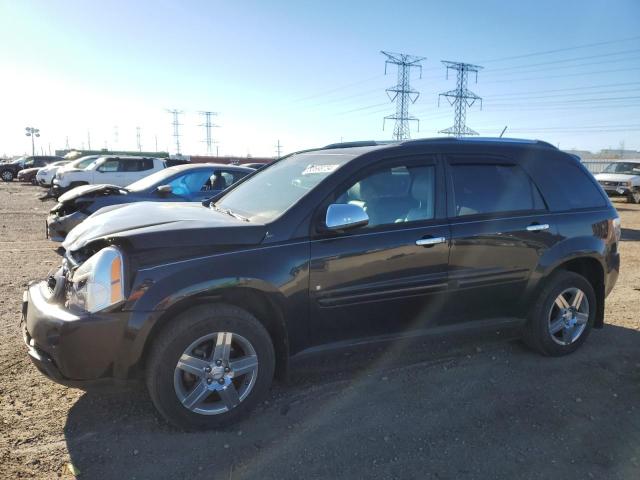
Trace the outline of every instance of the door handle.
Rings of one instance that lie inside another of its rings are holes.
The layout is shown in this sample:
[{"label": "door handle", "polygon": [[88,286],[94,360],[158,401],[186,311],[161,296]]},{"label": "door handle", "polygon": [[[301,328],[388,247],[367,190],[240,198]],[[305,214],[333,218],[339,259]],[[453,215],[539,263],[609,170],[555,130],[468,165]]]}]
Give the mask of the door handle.
[{"label": "door handle", "polygon": [[531,232],[546,230],[550,228],[549,224],[539,224],[535,223],[537,224],[532,224],[526,227],[527,231],[533,231]]},{"label": "door handle", "polygon": [[437,244],[443,243],[447,242],[445,237],[430,237],[428,238],[422,238],[416,241],[415,243],[419,246],[430,247]]}]

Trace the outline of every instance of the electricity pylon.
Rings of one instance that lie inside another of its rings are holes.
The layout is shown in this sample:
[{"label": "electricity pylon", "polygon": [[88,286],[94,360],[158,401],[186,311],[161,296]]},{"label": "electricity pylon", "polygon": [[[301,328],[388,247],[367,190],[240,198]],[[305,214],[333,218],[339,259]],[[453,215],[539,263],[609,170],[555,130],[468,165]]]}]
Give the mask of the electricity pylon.
[{"label": "electricity pylon", "polygon": [[478,133],[466,126],[466,109],[472,106],[476,101],[480,101],[480,106],[482,109],[482,98],[473,92],[467,89],[468,72],[475,73],[476,81],[478,73],[483,67],[476,65],[458,62],[442,61],[446,68],[446,75],[448,80],[449,69],[457,71],[457,85],[455,89],[440,94],[438,98],[438,107],[440,102],[440,97],[446,97],[450,105],[454,106],[454,125],[438,132],[460,137],[470,135],[478,135]]}]

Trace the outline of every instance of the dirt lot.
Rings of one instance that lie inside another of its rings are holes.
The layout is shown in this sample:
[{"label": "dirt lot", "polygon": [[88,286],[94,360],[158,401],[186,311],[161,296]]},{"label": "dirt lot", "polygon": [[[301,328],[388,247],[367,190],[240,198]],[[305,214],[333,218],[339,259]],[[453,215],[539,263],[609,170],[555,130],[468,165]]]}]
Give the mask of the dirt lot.
[{"label": "dirt lot", "polygon": [[296,365],[290,385],[275,384],[269,399],[244,422],[224,432],[185,433],[174,430],[158,419],[142,387],[127,393],[88,394],[49,382],[29,362],[18,329],[21,294],[27,281],[41,278],[59,262],[52,243],[44,239],[44,219],[50,204],[37,200],[40,189],[0,182],[0,478],[69,478],[74,468],[81,478],[338,478],[478,478],[555,478],[640,479],[640,207],[617,203],[624,227],[622,246],[623,268],[616,288],[607,301],[606,329],[594,332],[583,349],[568,358],[543,358],[526,350],[507,332],[448,341],[427,341],[369,351],[342,352],[331,358],[309,359]]}]

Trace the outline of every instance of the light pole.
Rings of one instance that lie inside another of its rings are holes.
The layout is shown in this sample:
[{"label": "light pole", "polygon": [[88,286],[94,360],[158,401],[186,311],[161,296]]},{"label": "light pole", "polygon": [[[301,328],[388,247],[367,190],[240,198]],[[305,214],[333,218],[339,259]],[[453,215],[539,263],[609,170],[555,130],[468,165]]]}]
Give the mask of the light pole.
[{"label": "light pole", "polygon": [[32,156],[36,155],[35,154],[35,146],[34,137],[40,137],[39,129],[38,128],[30,127],[26,127],[25,130],[26,131],[25,135],[31,137],[32,149]]}]

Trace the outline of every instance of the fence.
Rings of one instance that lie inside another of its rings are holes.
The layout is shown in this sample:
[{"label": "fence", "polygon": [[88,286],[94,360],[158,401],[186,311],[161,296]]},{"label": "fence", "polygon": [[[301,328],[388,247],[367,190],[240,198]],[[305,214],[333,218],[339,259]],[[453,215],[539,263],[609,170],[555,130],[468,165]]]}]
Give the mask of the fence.
[{"label": "fence", "polygon": [[582,161],[583,165],[593,174],[599,173],[603,171],[607,165],[608,165],[612,162],[607,160],[603,161],[598,161],[589,160],[585,161]]}]

